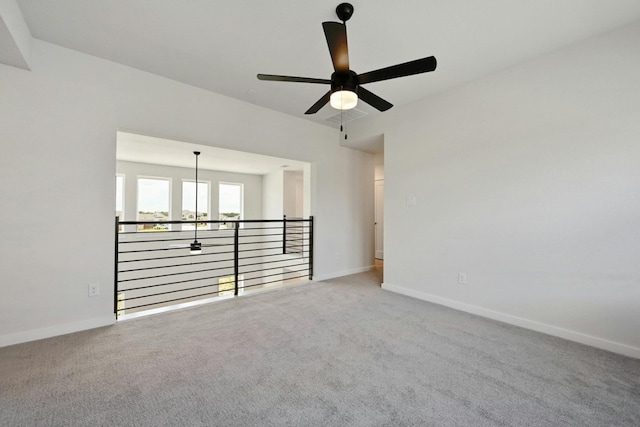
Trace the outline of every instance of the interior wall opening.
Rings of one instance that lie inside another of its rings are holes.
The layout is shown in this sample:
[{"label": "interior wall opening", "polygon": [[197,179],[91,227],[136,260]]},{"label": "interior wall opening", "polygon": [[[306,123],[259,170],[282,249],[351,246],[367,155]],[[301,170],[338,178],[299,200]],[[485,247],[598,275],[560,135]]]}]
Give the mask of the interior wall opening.
[{"label": "interior wall opening", "polygon": [[[170,250],[179,249],[187,243],[173,241],[176,237],[186,239],[196,230],[201,236],[214,231],[233,237],[235,224],[241,228],[248,227],[243,221],[301,219],[310,217],[311,196],[310,191],[311,164],[292,159],[280,158],[118,131],[117,137],[115,189],[116,195],[115,212],[120,221],[148,221],[154,223],[134,226],[120,224],[118,234],[129,232],[145,232],[147,236],[165,234]],[[297,281],[307,280],[309,273],[303,268],[290,268],[291,261],[306,256],[294,246],[289,246],[279,255],[272,255],[258,243],[261,239],[267,241],[269,237],[257,237],[251,262],[255,269],[269,267],[265,279],[256,274],[233,275],[233,268],[226,264],[221,264],[226,276],[216,279],[213,292],[216,297],[228,297],[232,284],[229,277],[242,277],[240,293]],[[202,297],[205,284],[198,282],[199,290],[191,292],[191,296],[133,310],[131,299],[135,293],[116,291],[115,311],[119,318],[183,307],[216,299]],[[300,224],[289,222],[286,245],[297,239],[295,232]],[[194,150],[199,152],[199,177],[196,191]],[[171,282],[178,281],[173,278],[187,268],[182,266],[171,271]],[[140,270],[157,268],[160,262],[153,260],[148,265],[140,266]],[[178,292],[177,285],[165,288],[158,286],[165,294]],[[206,279],[204,273],[197,277],[189,275],[184,282]],[[172,223],[172,221],[204,221],[199,225]],[[197,196],[197,212],[193,206]],[[254,255],[265,255],[262,260]]]}]

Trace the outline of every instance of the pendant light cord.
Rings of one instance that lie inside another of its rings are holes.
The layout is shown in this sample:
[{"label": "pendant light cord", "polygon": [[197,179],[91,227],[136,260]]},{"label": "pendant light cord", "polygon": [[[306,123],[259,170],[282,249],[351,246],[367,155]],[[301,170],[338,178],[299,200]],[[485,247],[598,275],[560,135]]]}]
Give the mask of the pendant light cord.
[{"label": "pendant light cord", "polygon": [[198,213],[198,157],[200,153],[201,152],[195,151],[194,152],[196,159],[195,184],[195,223],[194,242],[198,242],[197,241]]}]

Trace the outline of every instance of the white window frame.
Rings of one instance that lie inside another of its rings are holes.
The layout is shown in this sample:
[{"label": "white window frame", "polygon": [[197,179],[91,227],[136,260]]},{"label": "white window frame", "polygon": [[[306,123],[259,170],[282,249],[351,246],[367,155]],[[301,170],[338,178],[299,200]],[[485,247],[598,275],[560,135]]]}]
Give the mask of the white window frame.
[{"label": "white window frame", "polygon": [[[139,183],[141,179],[168,181],[168,216],[167,221],[172,221],[172,178],[170,177],[153,176],[143,175],[138,175],[136,179],[136,220],[140,222],[140,187]],[[167,224],[167,230],[171,230],[171,224]]]},{"label": "white window frame", "polygon": [[[208,215],[208,220],[213,220],[211,205],[211,181],[205,180],[198,180],[198,184],[207,184],[207,202],[206,211]],[[182,215],[184,196],[184,183],[187,182],[196,183],[195,179],[182,179],[181,184],[181,197],[180,201],[181,205],[181,218],[182,220]],[[193,231],[193,229],[190,229],[187,224],[182,224],[182,230]],[[208,223],[207,222],[206,229],[210,229],[212,224]],[[196,198],[197,196],[197,185],[196,187]],[[185,225],[188,227],[185,229]]]},{"label": "white window frame", "polygon": [[[220,220],[221,209],[220,206],[220,185],[231,185],[240,187],[240,210],[239,215],[240,213],[239,220],[244,219],[244,183],[232,182],[222,181],[218,181],[218,220]],[[244,228],[244,224],[240,223],[240,228]],[[224,229],[229,229],[227,228],[218,227]]]}]

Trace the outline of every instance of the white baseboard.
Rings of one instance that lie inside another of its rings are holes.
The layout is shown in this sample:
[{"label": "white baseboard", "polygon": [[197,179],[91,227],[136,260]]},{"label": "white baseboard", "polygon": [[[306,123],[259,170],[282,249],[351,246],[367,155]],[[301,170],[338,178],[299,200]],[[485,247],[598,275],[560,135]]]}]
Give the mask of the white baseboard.
[{"label": "white baseboard", "polygon": [[115,323],[115,315],[112,315],[104,317],[84,320],[78,322],[53,326],[45,328],[16,333],[0,336],[0,347],[23,343],[52,337],[95,328],[112,325]]},{"label": "white baseboard", "polygon": [[640,348],[635,347],[570,330],[524,318],[519,317],[473,305],[425,293],[392,284],[383,283],[382,288],[386,290],[422,300],[445,306],[462,311],[499,321],[565,339],[616,353],[631,357],[640,359]]},{"label": "white baseboard", "polygon": [[353,269],[321,275],[313,275],[313,281],[323,281],[345,276],[361,273],[365,272],[370,271],[375,268],[374,264],[369,266],[361,267]]},{"label": "white baseboard", "polygon": [[[115,315],[111,315],[105,317],[86,320],[74,323],[60,325],[39,329],[5,335],[0,335],[0,347],[23,343],[81,331],[116,324]],[[369,271],[375,267],[372,265],[318,276],[314,276],[313,281],[316,282]]]}]

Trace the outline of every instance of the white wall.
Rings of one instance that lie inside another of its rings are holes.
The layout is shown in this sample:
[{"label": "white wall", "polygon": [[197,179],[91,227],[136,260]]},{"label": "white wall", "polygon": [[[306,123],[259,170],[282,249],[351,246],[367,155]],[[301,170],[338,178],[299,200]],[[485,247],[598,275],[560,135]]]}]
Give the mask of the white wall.
[{"label": "white wall", "polygon": [[384,180],[384,154],[383,153],[379,153],[374,156],[375,165],[375,180]]},{"label": "white wall", "polygon": [[[404,108],[395,109],[375,120],[358,121],[350,128],[350,137],[363,138],[385,132],[385,288],[640,358],[640,124],[640,23],[523,64]],[[467,273],[468,285],[458,285],[458,272]],[[407,197],[416,197],[416,206],[407,205]]]},{"label": "white wall", "polygon": [[0,62],[28,70],[31,52],[31,42],[32,38],[28,27],[21,12],[20,8],[15,0],[0,0]]},{"label": "white wall", "polygon": [[[116,134],[118,130],[311,162],[311,212],[316,221],[315,272],[318,279],[366,270],[371,262],[372,234],[369,227],[373,214],[373,192],[370,185],[374,173],[373,156],[338,146],[334,129],[241,102],[163,78],[39,41],[33,40],[30,72],[0,64],[1,101],[0,106],[0,191],[3,201],[0,217],[3,227],[0,243],[0,346],[112,323],[114,189]],[[100,283],[101,296],[88,298],[89,283]]]},{"label": "white wall", "polygon": [[284,171],[280,170],[277,170],[263,176],[262,189],[263,194],[269,194],[269,197],[264,199],[263,203],[262,218],[267,219],[282,219],[283,214],[284,182]]},{"label": "white wall", "polygon": [[289,218],[299,218],[303,217],[303,196],[304,190],[303,175],[303,171],[284,171],[283,180],[283,213]]}]

